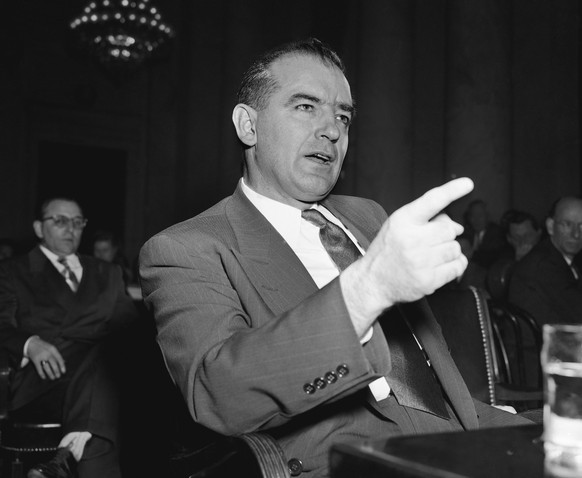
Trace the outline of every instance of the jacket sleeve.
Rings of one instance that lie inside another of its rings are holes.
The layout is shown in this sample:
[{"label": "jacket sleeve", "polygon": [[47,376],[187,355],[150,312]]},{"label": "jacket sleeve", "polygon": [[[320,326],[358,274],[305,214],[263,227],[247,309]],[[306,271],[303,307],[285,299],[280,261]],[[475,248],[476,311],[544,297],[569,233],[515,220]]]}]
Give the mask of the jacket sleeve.
[{"label": "jacket sleeve", "polygon": [[23,357],[23,352],[24,344],[31,334],[18,328],[16,317],[18,304],[16,292],[14,288],[13,269],[8,261],[4,261],[0,266],[0,351],[7,359],[9,364],[13,367],[18,367]]},{"label": "jacket sleeve", "polygon": [[248,277],[240,257],[217,237],[191,232],[188,238],[159,234],[146,243],[140,252],[140,273],[145,302],[155,316],[159,342],[170,374],[183,393],[191,413],[196,421],[222,434],[236,434],[282,425],[294,417],[323,404],[331,403],[366,387],[368,383],[379,377],[386,365],[387,347],[379,326],[366,346],[361,345],[350,321],[337,279],[281,313],[273,313]]}]

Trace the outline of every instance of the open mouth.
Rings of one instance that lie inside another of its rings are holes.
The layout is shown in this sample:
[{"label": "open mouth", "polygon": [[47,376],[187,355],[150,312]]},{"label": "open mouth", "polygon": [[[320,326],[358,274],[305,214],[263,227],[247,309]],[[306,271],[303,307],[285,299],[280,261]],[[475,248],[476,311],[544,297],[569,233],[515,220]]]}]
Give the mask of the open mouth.
[{"label": "open mouth", "polygon": [[321,164],[325,164],[329,163],[333,161],[333,157],[332,156],[321,153],[315,153],[305,156],[320,163]]}]

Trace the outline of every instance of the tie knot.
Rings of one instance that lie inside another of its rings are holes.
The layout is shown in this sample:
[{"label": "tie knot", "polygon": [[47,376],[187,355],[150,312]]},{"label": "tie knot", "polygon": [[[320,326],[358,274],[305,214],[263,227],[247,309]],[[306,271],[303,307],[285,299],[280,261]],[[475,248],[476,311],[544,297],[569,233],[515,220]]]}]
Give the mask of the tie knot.
[{"label": "tie knot", "polygon": [[304,219],[320,228],[326,226],[329,222],[322,213],[314,209],[309,209],[302,211],[301,215]]},{"label": "tie knot", "polygon": [[69,267],[69,265],[67,261],[66,257],[63,256],[58,258],[58,262],[60,263],[67,268]]},{"label": "tie knot", "polygon": [[309,222],[320,228],[319,235],[321,242],[329,256],[339,269],[341,271],[347,267],[361,255],[357,247],[351,240],[343,229],[338,225],[327,219],[323,214],[316,210],[312,209],[302,211],[302,217]]}]

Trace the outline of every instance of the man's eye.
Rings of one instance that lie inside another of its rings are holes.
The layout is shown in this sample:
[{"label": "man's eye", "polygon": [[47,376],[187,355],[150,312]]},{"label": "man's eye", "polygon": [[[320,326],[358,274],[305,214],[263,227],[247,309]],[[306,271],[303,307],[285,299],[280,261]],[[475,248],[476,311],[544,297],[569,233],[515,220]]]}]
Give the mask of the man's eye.
[{"label": "man's eye", "polygon": [[297,109],[304,111],[311,111],[314,109],[313,105],[309,104],[301,104],[297,106]]},{"label": "man's eye", "polygon": [[349,126],[351,122],[351,118],[349,116],[343,115],[337,115],[337,119],[345,125],[345,126]]}]

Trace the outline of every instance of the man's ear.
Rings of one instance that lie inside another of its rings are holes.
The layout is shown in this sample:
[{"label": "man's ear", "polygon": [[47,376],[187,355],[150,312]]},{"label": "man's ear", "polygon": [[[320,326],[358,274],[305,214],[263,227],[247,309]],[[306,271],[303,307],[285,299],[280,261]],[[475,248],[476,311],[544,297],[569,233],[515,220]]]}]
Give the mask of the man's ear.
[{"label": "man's ear", "polygon": [[545,222],[546,225],[546,229],[549,235],[552,236],[554,235],[554,219],[550,217],[548,217]]},{"label": "man's ear", "polygon": [[42,239],[43,237],[42,226],[42,222],[39,220],[35,220],[33,223],[33,228],[36,235],[39,239]]},{"label": "man's ear", "polygon": [[255,145],[257,141],[256,126],[257,113],[255,109],[247,105],[241,103],[236,105],[234,108],[232,116],[232,120],[239,138],[245,145],[251,147]]}]

